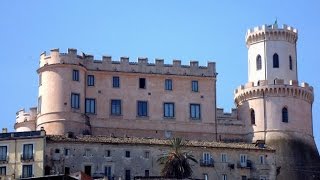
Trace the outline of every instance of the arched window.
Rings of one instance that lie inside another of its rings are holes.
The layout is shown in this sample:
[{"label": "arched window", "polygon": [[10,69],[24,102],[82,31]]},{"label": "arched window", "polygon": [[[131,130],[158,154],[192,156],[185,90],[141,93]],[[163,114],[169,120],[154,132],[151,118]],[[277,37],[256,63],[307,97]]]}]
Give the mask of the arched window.
[{"label": "arched window", "polygon": [[279,68],[279,57],[277,53],[276,52],[273,56],[273,68]]},{"label": "arched window", "polygon": [[285,106],[282,110],[282,122],[288,123],[288,110]]},{"label": "arched window", "polygon": [[289,56],[289,67],[291,71],[293,69],[292,58],[293,57]]},{"label": "arched window", "polygon": [[251,124],[255,124],[255,112],[252,108],[250,111],[251,123]]},{"label": "arched window", "polygon": [[256,69],[259,70],[262,68],[262,64],[261,57],[259,54],[256,58]]}]

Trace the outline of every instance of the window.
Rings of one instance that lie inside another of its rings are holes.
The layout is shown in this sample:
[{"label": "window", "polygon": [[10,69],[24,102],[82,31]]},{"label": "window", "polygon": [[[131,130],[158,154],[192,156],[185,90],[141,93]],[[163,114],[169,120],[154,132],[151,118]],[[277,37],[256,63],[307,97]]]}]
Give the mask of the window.
[{"label": "window", "polygon": [[55,149],[55,153],[59,154],[60,153],[60,149]]},{"label": "window", "polygon": [[144,89],[146,88],[146,79],[144,78],[139,78],[139,88]]},{"label": "window", "polygon": [[130,158],[130,151],[125,151],[125,157]]},{"label": "window", "polygon": [[22,159],[25,160],[32,160],[33,158],[33,144],[24,144],[23,146],[23,150]]},{"label": "window", "polygon": [[247,176],[241,176],[241,180],[247,180]]},{"label": "window", "polygon": [[292,58],[293,57],[289,56],[289,69],[292,70],[293,69],[293,65]]},{"label": "window", "polygon": [[84,155],[85,157],[89,157],[92,156],[91,151],[90,149],[85,149]]},{"label": "window", "polygon": [[111,115],[121,115],[121,100],[111,100]]},{"label": "window", "polygon": [[6,173],[6,166],[0,166],[0,175],[4,175],[5,177]]},{"label": "window", "polygon": [[110,180],[112,179],[112,171],[110,170],[112,170],[111,166],[105,166],[104,173],[105,176],[109,178],[107,179]]},{"label": "window", "polygon": [[85,174],[89,175],[90,177],[91,175],[91,166],[90,165],[86,165],[85,167],[84,165],[84,170]]},{"label": "window", "polygon": [[72,77],[73,81],[79,81],[79,70],[73,70],[73,72]]},{"label": "window", "polygon": [[222,174],[221,178],[222,176],[222,180],[227,180],[227,175],[226,174]]},{"label": "window", "polygon": [[256,68],[257,70],[261,70],[262,68],[262,64],[261,57],[259,54],[256,59]]},{"label": "window", "polygon": [[0,161],[7,161],[7,146],[0,146]]},{"label": "window", "polygon": [[190,104],[190,118],[193,119],[200,119],[201,117],[201,113],[200,104]]},{"label": "window", "polygon": [[43,85],[42,84],[42,73],[40,73],[39,76],[39,86]]},{"label": "window", "polygon": [[240,157],[240,166],[242,167],[246,167],[247,165],[247,155],[243,154],[241,154]]},{"label": "window", "polygon": [[265,156],[263,155],[261,155],[260,154],[259,159],[260,164],[265,164]]},{"label": "window", "polygon": [[106,150],[105,153],[105,157],[110,157],[111,155],[111,151],[110,150]]},{"label": "window", "polygon": [[279,68],[279,57],[277,53],[276,52],[273,56],[273,68]]},{"label": "window", "polygon": [[260,178],[258,179],[263,180],[267,180],[267,176],[260,176]]},{"label": "window", "polygon": [[169,118],[173,118],[174,116],[174,103],[164,103],[164,117]]},{"label": "window", "polygon": [[192,91],[194,92],[198,92],[198,81],[192,81]]},{"label": "window", "polygon": [[88,75],[87,78],[87,85],[90,86],[94,86],[95,82],[95,80],[94,75]]},{"label": "window", "polygon": [[113,88],[119,88],[120,86],[120,78],[117,76],[113,76],[113,82],[112,80],[113,84]]},{"label": "window", "polygon": [[221,162],[225,162],[223,163],[227,162],[227,154],[223,153],[221,155]]},{"label": "window", "polygon": [[70,149],[64,149],[64,155],[66,156],[70,156]]},{"label": "window", "polygon": [[23,178],[32,177],[33,175],[33,169],[32,165],[23,165],[22,170],[22,176]]},{"label": "window", "polygon": [[85,103],[86,101],[85,106],[85,113],[93,114],[97,113],[95,111],[96,107],[95,109],[96,104],[95,99],[90,98],[86,98]]},{"label": "window", "polygon": [[149,170],[145,170],[145,177],[149,177]]},{"label": "window", "polygon": [[252,108],[250,111],[251,124],[255,124],[255,112]]},{"label": "window", "polygon": [[131,180],[131,174],[130,170],[125,170],[125,180]]},{"label": "window", "polygon": [[148,105],[147,101],[138,101],[137,104],[137,116],[148,116]]},{"label": "window", "polygon": [[172,90],[172,80],[170,79],[165,79],[165,90]]},{"label": "window", "polygon": [[207,180],[208,180],[208,174],[203,174],[204,178],[202,179]]},{"label": "window", "polygon": [[76,93],[71,93],[71,108],[78,109],[80,108],[80,94]]},{"label": "window", "polygon": [[38,96],[38,104],[37,113],[41,113],[42,99],[41,95],[39,98]]},{"label": "window", "polygon": [[206,164],[206,165],[211,163],[211,157],[210,153],[205,152],[204,154],[203,152],[203,163]]},{"label": "window", "polygon": [[69,175],[70,173],[70,167],[65,167],[64,173],[65,175]]},{"label": "window", "polygon": [[145,151],[144,154],[144,158],[149,159],[150,155],[150,152],[149,151]]},{"label": "window", "polygon": [[282,110],[282,122],[288,123],[288,110],[285,106]]}]

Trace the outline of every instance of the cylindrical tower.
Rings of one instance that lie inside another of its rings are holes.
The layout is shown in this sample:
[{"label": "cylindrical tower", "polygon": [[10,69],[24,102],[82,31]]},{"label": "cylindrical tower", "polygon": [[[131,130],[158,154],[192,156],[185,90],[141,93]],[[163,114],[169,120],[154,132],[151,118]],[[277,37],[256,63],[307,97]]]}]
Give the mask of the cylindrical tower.
[{"label": "cylindrical tower", "polygon": [[88,131],[89,128],[86,122],[86,117],[84,113],[85,109],[82,105],[85,100],[85,77],[86,69],[79,62],[77,58],[76,50],[70,48],[68,55],[60,54],[58,49],[53,49],[48,57],[44,52],[40,58],[40,68],[38,69],[39,79],[38,113],[37,118],[37,129],[44,128],[48,134],[64,134],[68,132],[72,132],[79,134],[85,131]]},{"label": "cylindrical tower", "polygon": [[279,172],[278,179],[307,179],[312,178],[313,174],[309,173],[301,174],[298,169],[308,166],[318,169],[314,165],[319,159],[319,155],[313,138],[312,121],[312,104],[314,99],[313,88],[306,83],[298,84],[296,43],[298,35],[296,29],[285,25],[281,29],[275,24],[268,26],[266,25],[248,30],[246,37],[246,42],[248,49],[248,83],[235,90],[235,103],[238,109],[239,119],[244,121],[248,141],[256,142],[258,140],[263,140],[269,145],[275,148],[277,153],[277,164]]}]

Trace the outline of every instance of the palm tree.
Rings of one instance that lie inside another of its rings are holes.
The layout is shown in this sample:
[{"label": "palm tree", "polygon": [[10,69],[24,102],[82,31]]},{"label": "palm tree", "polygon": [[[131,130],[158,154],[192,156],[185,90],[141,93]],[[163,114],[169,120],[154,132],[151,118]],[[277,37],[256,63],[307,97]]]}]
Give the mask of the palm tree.
[{"label": "palm tree", "polygon": [[182,179],[190,177],[192,174],[192,170],[189,161],[190,160],[196,163],[198,161],[194,158],[195,157],[187,152],[182,152],[182,148],[186,145],[185,141],[180,138],[174,138],[171,140],[171,144],[172,148],[170,152],[164,154],[157,160],[159,163],[164,165],[161,171],[161,175],[167,178],[171,178]]}]

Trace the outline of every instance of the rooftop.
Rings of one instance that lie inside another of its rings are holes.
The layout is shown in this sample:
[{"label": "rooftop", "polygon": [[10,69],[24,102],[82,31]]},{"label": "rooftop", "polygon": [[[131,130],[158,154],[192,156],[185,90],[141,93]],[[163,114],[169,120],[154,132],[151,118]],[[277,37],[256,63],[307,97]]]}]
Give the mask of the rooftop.
[{"label": "rooftop", "polygon": [[[146,145],[168,145],[170,144],[170,140],[166,139],[144,138],[130,137],[121,137],[99,136],[94,136],[88,135],[69,137],[62,135],[48,135],[47,138],[47,142],[52,142],[81,143],[95,143],[118,144],[123,144]],[[267,146],[262,147],[264,148],[259,147],[255,144],[245,143],[230,143],[210,141],[200,141],[186,140],[187,144],[185,145],[188,147],[195,147],[218,148],[239,149],[256,150],[260,150],[273,151],[275,150]]]}]

